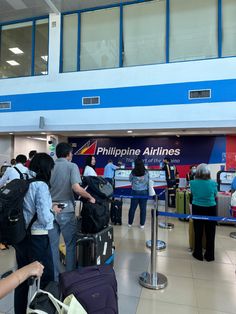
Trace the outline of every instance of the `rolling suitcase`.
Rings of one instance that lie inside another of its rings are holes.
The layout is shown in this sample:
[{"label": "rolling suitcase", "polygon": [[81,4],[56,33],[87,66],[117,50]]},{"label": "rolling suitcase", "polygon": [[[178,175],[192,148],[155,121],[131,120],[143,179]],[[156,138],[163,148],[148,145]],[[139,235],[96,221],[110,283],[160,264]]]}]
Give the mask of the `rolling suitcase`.
[{"label": "rolling suitcase", "polygon": [[[189,246],[192,251],[194,250],[195,244],[194,246],[195,240],[195,235],[194,230],[193,221],[191,218],[189,221]],[[206,248],[206,240],[205,229],[203,229],[203,231],[202,246],[205,250]]]},{"label": "rolling suitcase", "polygon": [[[177,190],[176,193],[176,212],[180,214],[189,214],[190,212],[189,203],[190,205],[190,192],[187,190]],[[179,218],[179,220],[184,221],[188,221],[184,218]]]},{"label": "rolling suitcase", "polygon": [[110,265],[103,265],[101,266],[94,266],[82,268],[74,271],[61,273],[59,278],[63,299],[72,294],[74,295],[84,308],[88,314],[118,314],[117,286],[117,283],[115,273],[113,269]]},{"label": "rolling suitcase", "polygon": [[99,232],[95,234],[79,234],[79,237],[77,241],[77,264],[82,267],[87,266],[98,265],[109,264],[113,264],[114,255],[113,230],[113,226],[108,226],[108,227]]},{"label": "rolling suitcase", "polygon": [[117,224],[122,225],[122,200],[115,200],[111,202],[110,213],[111,222],[115,225]]}]

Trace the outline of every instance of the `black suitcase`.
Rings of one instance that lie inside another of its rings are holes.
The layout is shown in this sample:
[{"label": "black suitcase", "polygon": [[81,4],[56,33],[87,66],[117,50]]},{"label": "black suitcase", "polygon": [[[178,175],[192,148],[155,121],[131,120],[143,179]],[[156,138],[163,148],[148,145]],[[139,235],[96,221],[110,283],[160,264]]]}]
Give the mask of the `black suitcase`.
[{"label": "black suitcase", "polygon": [[95,234],[84,234],[80,233],[77,242],[77,263],[79,267],[98,265],[109,264],[113,263],[114,254],[113,231],[113,226],[109,226],[101,231]]},{"label": "black suitcase", "polygon": [[114,225],[118,224],[122,225],[122,200],[115,200],[111,202],[110,215],[111,221]]}]

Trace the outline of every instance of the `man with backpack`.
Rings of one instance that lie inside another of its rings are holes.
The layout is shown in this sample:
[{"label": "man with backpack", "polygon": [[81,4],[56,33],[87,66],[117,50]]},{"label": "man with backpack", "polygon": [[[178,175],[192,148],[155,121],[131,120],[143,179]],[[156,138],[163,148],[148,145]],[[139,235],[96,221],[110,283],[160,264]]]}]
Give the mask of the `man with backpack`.
[{"label": "man with backpack", "polygon": [[70,144],[61,142],[56,147],[56,153],[57,159],[55,162],[55,166],[52,172],[51,180],[50,180],[52,200],[54,204],[59,204],[59,207],[55,213],[54,227],[49,232],[50,241],[52,249],[55,277],[56,282],[60,271],[59,248],[60,233],[62,233],[66,247],[66,270],[69,271],[74,270],[76,265],[76,245],[77,221],[75,215],[75,205],[74,192],[92,203],[95,203],[95,199],[80,186],[81,180],[80,174],[77,165],[71,162],[72,158],[72,152],[73,150]]},{"label": "man with backpack", "polygon": [[15,179],[24,179],[28,178],[29,172],[28,168],[24,166],[25,162],[27,161],[27,157],[24,155],[21,154],[16,157],[16,165],[13,167],[8,167],[0,180],[0,188],[7,183]]}]

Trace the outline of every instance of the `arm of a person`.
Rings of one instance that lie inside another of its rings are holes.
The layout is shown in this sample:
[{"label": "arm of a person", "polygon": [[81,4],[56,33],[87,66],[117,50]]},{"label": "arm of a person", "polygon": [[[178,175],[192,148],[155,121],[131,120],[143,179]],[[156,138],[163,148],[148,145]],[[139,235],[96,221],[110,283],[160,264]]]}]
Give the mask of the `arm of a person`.
[{"label": "arm of a person", "polygon": [[12,291],[28,278],[32,276],[41,277],[43,272],[44,266],[38,262],[37,261],[19,269],[10,275],[0,281],[0,299],[2,298]]},{"label": "arm of a person", "polygon": [[37,215],[37,220],[39,224],[41,224],[46,227],[50,222],[52,223],[54,219],[54,217],[51,211],[52,207],[52,202],[50,193],[48,187],[46,183],[43,183],[39,185],[37,190],[35,194],[35,204]]},{"label": "arm of a person", "polygon": [[72,188],[75,193],[86,199],[89,199],[87,200],[91,203],[95,203],[96,202],[94,198],[83,188],[77,183],[76,183],[72,185]]}]

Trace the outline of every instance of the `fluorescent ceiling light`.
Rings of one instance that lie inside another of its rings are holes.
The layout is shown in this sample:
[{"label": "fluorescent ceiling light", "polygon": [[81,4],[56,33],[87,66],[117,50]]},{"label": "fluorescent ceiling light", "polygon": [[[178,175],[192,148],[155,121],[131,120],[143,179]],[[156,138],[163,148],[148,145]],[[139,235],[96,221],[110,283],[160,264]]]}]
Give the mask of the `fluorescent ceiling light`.
[{"label": "fluorescent ceiling light", "polygon": [[27,136],[28,139],[36,140],[43,141],[47,141],[47,139],[46,138],[36,137]]},{"label": "fluorescent ceiling light", "polygon": [[15,134],[11,132],[9,134],[11,135]]},{"label": "fluorescent ceiling light", "polygon": [[17,47],[13,47],[15,48],[9,48],[9,50],[15,54],[23,54],[24,52],[20,49]]},{"label": "fluorescent ceiling light", "polygon": [[16,66],[21,65],[19,63],[14,60],[7,60],[9,61],[5,61],[12,66]]},{"label": "fluorescent ceiling light", "polygon": [[42,59],[47,62],[48,60],[48,56],[46,54],[45,56],[41,56]]},{"label": "fluorescent ceiling light", "polygon": [[133,133],[133,131],[132,130],[128,130],[127,133]]},{"label": "fluorescent ceiling light", "polygon": [[41,71],[41,74],[46,75],[49,73],[46,71]]}]

